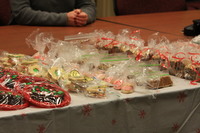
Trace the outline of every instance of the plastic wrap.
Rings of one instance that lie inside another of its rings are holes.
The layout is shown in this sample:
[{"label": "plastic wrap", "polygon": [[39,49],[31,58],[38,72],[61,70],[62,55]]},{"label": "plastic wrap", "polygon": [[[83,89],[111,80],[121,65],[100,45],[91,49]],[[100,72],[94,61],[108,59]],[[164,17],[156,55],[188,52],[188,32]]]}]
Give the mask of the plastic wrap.
[{"label": "plastic wrap", "polygon": [[98,39],[99,39],[96,44],[95,44],[98,49],[106,49],[107,50],[112,49],[115,44],[115,35],[110,31],[106,32],[101,30],[102,31],[97,31]]},{"label": "plastic wrap", "polygon": [[29,106],[29,102],[25,100],[23,96],[20,94],[12,91],[1,89],[0,90],[0,110],[14,110],[23,109]]},{"label": "plastic wrap", "polygon": [[169,74],[161,72],[152,67],[147,67],[143,68],[145,69],[145,78],[146,76],[145,80],[146,79],[145,83],[146,83],[145,87],[148,89],[158,89],[171,86],[173,85],[173,81],[172,81],[170,76],[169,75]]},{"label": "plastic wrap", "polygon": [[4,87],[6,89],[10,90],[14,90],[15,86],[21,75],[22,74],[20,74],[16,71],[9,69],[2,69],[0,73],[1,73],[0,80],[0,86]]},{"label": "plastic wrap", "polygon": [[65,41],[72,42],[72,43],[77,45],[81,45],[85,44],[86,45],[95,44],[97,42],[98,34],[97,36],[96,32],[93,32],[89,33],[79,33],[75,35],[73,35],[65,36],[64,39]]},{"label": "plastic wrap", "polygon": [[26,100],[35,105],[39,107],[50,108],[62,107],[67,105],[70,104],[71,100],[71,98],[67,91],[64,90],[58,86],[54,84],[42,83],[38,84],[33,84],[26,86],[22,92],[22,93]]},{"label": "plastic wrap", "polygon": [[37,84],[44,83],[54,84],[55,83],[51,82],[44,78],[32,76],[23,76],[25,75],[21,76],[20,77],[15,86],[14,90],[15,90],[20,93],[22,93],[23,90],[24,92],[24,88],[29,85],[33,84]]},{"label": "plastic wrap", "polygon": [[193,43],[195,43],[199,45],[200,43],[200,35],[199,35],[195,37],[190,41]]},{"label": "plastic wrap", "polygon": [[126,79],[128,78],[124,79],[124,82],[121,87],[121,93],[128,94],[130,94],[134,92],[136,85],[134,80],[132,79]]}]

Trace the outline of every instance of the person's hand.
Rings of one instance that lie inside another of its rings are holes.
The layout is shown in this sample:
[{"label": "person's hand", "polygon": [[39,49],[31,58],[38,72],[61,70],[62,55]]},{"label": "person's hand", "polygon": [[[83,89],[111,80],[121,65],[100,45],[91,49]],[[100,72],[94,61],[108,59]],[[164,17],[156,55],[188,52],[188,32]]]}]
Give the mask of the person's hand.
[{"label": "person's hand", "polygon": [[75,25],[78,26],[82,26],[86,25],[88,20],[88,15],[84,12],[80,10],[82,9],[77,9],[73,11],[77,14],[77,15],[75,19]]},{"label": "person's hand", "polygon": [[75,20],[77,17],[77,13],[74,11],[73,11],[66,13],[66,14],[68,18],[68,22],[66,23],[70,26],[76,26],[75,21]]}]

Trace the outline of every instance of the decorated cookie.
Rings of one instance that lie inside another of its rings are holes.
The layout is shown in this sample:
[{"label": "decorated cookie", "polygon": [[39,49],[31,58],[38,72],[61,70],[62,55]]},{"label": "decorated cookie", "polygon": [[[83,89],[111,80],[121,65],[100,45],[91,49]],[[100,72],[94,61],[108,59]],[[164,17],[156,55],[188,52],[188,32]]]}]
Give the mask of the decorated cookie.
[{"label": "decorated cookie", "polygon": [[64,72],[65,71],[61,68],[57,67],[50,67],[52,68],[48,69],[48,72],[53,80],[59,80]]},{"label": "decorated cookie", "polygon": [[14,54],[8,53],[6,54],[9,59],[8,62],[9,63],[13,66],[20,64],[21,64],[21,60],[26,57],[25,56],[24,54]]},{"label": "decorated cookie", "polygon": [[9,89],[13,90],[15,86],[16,82],[17,82],[21,75],[16,71],[9,69],[2,69],[4,70],[0,71],[0,84],[1,86],[7,88],[5,89]]},{"label": "decorated cookie", "polygon": [[26,65],[38,63],[39,60],[37,59],[31,58],[27,58],[29,59],[23,59],[21,62],[22,65]]},{"label": "decorated cookie", "polygon": [[85,77],[82,75],[76,70],[72,70],[69,74],[68,77],[70,81],[79,82],[85,82]]},{"label": "decorated cookie", "polygon": [[45,77],[47,75],[47,71],[46,73],[45,71],[40,65],[36,64],[34,65],[30,65],[28,68],[28,73],[31,75],[41,77]]},{"label": "decorated cookie", "polygon": [[121,88],[121,92],[125,94],[129,94],[134,92],[134,85],[133,85],[129,83],[124,83]]},{"label": "decorated cookie", "polygon": [[8,57],[0,57],[0,60],[1,66],[6,67],[11,67],[12,65]]},{"label": "decorated cookie", "polygon": [[2,67],[0,67],[0,80],[4,75],[4,68]]},{"label": "decorated cookie", "polygon": [[25,108],[29,106],[29,102],[25,100],[23,96],[22,95],[12,91],[1,89],[0,92],[0,109],[3,110],[14,110],[21,109]]},{"label": "decorated cookie", "polygon": [[123,82],[123,80],[118,79],[113,82],[114,88],[114,89],[118,90],[122,90],[121,89]]},{"label": "decorated cookie", "polygon": [[95,87],[89,87],[85,89],[85,95],[89,97],[97,97],[98,98],[105,97],[106,93],[106,88],[101,88],[97,87],[93,86]]},{"label": "decorated cookie", "polygon": [[70,103],[71,99],[70,95],[64,90],[63,89],[56,85],[45,83],[41,83],[39,84],[33,84],[25,87],[23,92],[22,93],[26,100],[27,100],[31,103],[39,107],[50,108],[62,107],[68,105]]},{"label": "decorated cookie", "polygon": [[51,82],[44,78],[32,76],[21,76],[18,81],[15,87],[15,90],[19,92],[20,94],[22,90],[23,92],[23,89],[27,86],[32,84],[36,84],[45,83],[53,84],[55,83]]},{"label": "decorated cookie", "polygon": [[18,58],[21,58],[26,56],[23,54],[16,54],[9,53],[5,54],[9,57]]}]

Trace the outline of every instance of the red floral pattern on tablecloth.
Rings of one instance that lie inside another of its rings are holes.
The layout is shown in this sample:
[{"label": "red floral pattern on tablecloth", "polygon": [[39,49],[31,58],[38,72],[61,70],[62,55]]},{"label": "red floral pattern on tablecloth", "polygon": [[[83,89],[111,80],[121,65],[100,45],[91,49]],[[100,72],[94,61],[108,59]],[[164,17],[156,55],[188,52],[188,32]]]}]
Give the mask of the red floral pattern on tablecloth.
[{"label": "red floral pattern on tablecloth", "polygon": [[114,119],[113,119],[111,123],[113,124],[111,125],[115,125],[117,121]]},{"label": "red floral pattern on tablecloth", "polygon": [[184,92],[180,92],[177,97],[179,102],[180,103],[185,101],[185,99],[187,96]]},{"label": "red floral pattern on tablecloth", "polygon": [[44,133],[46,128],[45,127],[44,125],[38,125],[37,131],[39,132],[37,133]]},{"label": "red floral pattern on tablecloth", "polygon": [[130,98],[126,98],[125,101],[125,102],[129,103],[131,100]]},{"label": "red floral pattern on tablecloth", "polygon": [[91,106],[89,105],[84,105],[82,109],[83,115],[85,116],[89,116],[92,110]]},{"label": "red floral pattern on tablecloth", "polygon": [[23,119],[26,115],[26,113],[23,113],[21,115]]},{"label": "red floral pattern on tablecloth", "polygon": [[140,110],[139,114],[138,114],[141,119],[144,119],[146,114],[147,113],[143,110]]},{"label": "red floral pattern on tablecloth", "polygon": [[173,123],[172,129],[175,133],[179,128],[180,127],[176,122],[174,125]]}]

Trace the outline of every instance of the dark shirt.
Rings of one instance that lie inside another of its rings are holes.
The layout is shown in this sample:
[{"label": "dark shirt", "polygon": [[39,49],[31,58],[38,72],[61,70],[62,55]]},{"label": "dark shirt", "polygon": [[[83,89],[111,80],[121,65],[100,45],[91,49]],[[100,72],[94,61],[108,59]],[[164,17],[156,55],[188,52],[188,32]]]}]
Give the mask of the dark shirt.
[{"label": "dark shirt", "polygon": [[84,12],[88,14],[89,20],[88,18],[88,23],[91,23],[95,21],[96,17],[96,10],[95,3],[91,2],[91,0],[10,0],[12,13],[12,23],[20,24],[25,25],[52,25],[63,26],[67,25],[67,19],[66,13],[75,9],[80,9]]}]

